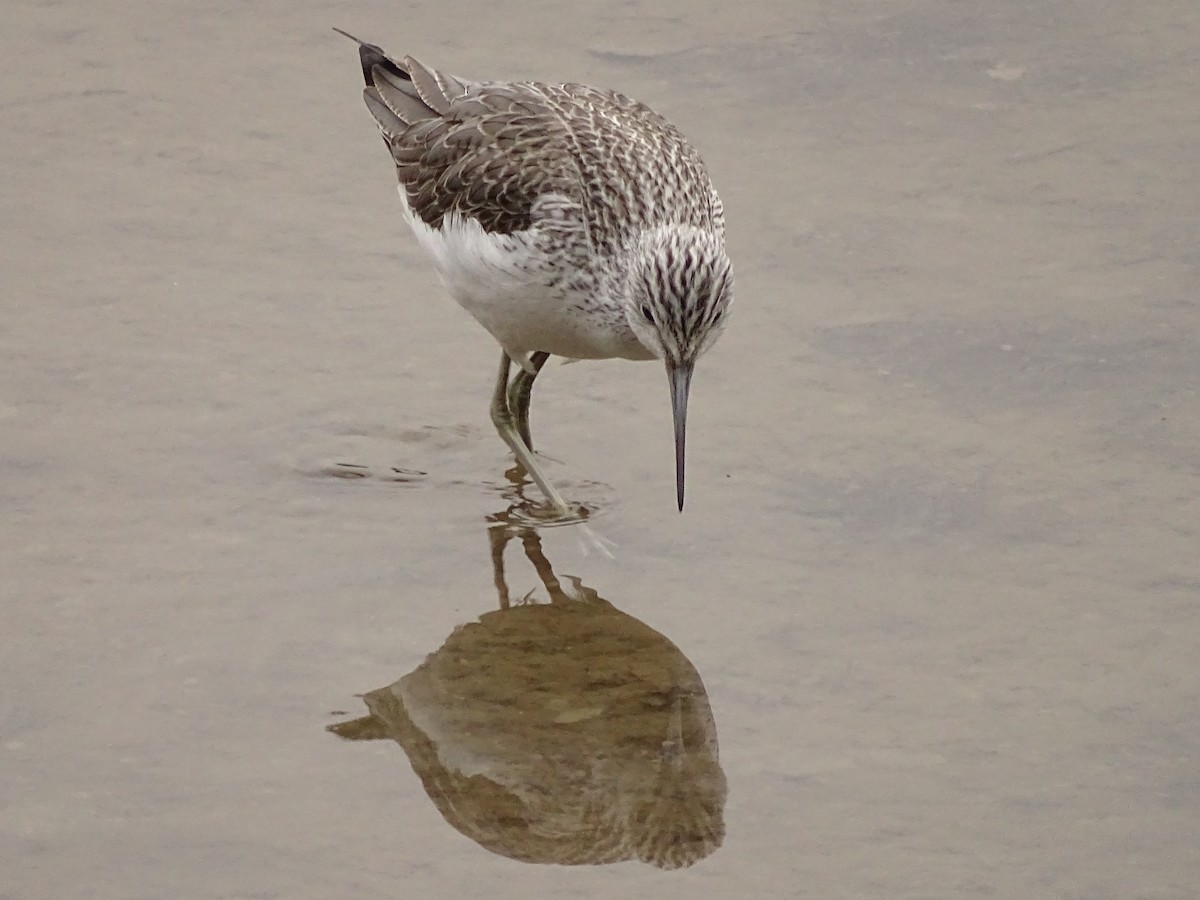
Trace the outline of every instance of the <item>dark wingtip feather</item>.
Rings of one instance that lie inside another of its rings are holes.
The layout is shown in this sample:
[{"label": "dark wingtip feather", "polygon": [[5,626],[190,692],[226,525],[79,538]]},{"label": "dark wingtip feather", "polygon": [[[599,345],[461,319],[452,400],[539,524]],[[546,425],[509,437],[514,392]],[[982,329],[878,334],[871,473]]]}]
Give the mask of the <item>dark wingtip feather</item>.
[{"label": "dark wingtip feather", "polygon": [[334,31],[358,43],[360,59],[365,85],[369,87],[373,87],[372,69],[377,66],[404,80],[411,80],[408,72],[388,57],[386,53],[379,46],[365,42],[346,31],[333,26]]}]

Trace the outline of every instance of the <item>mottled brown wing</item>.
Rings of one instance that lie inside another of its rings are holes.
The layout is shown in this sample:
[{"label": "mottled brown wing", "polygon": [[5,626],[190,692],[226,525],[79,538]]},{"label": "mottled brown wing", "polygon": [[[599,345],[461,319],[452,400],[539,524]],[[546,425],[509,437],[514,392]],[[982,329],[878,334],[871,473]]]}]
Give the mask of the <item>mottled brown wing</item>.
[{"label": "mottled brown wing", "polygon": [[470,88],[465,96],[452,100],[445,112],[416,123],[388,143],[412,212],[431,227],[440,228],[446,216],[453,212],[478,221],[485,231],[506,234],[527,229],[532,225],[534,201],[548,192],[575,198],[579,192],[578,171],[569,152],[562,125],[555,113],[536,94],[524,92],[522,85],[481,85]]},{"label": "mottled brown wing", "polygon": [[477,220],[486,231],[506,234],[530,228],[535,200],[551,191],[576,200],[580,192],[577,166],[572,159],[562,119],[534,84],[475,84],[437,71],[408,56],[396,61],[379,48],[338,29],[333,29],[358,43],[365,85],[364,100],[377,123],[396,164],[398,177],[414,214],[431,227],[440,228],[450,212]]}]

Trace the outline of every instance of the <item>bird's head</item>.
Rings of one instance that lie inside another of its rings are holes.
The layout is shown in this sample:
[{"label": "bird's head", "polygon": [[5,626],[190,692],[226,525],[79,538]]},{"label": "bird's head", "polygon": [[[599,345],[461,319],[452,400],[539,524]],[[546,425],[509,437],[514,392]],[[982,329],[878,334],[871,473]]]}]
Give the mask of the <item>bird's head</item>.
[{"label": "bird's head", "polygon": [[733,271],[721,237],[710,231],[686,225],[671,225],[644,231],[634,252],[625,299],[625,312],[631,329],[647,350],[665,362],[670,388],[675,431],[677,495],[680,511],[683,507],[686,416],[689,387],[696,359],[712,345],[725,325],[733,295]]}]

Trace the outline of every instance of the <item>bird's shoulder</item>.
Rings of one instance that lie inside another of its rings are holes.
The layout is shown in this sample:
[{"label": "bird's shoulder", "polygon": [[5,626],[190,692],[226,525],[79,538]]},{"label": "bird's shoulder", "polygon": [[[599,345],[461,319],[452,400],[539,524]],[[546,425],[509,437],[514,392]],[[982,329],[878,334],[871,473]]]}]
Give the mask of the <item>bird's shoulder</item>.
[{"label": "bird's shoulder", "polygon": [[568,128],[573,155],[584,193],[583,201],[593,241],[600,246],[620,244],[631,232],[678,222],[720,231],[723,225],[719,201],[699,154],[676,126],[644,103],[617,92],[600,90],[583,85],[569,84],[549,89],[549,98],[558,104]]}]

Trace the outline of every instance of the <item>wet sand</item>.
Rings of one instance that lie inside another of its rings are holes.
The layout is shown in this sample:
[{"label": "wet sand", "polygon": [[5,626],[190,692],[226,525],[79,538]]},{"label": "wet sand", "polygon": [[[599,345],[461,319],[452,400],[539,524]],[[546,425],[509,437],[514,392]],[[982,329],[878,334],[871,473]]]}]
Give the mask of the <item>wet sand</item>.
[{"label": "wet sand", "polygon": [[[1200,865],[1200,450],[1199,13],[1193,4],[916,2],[573,5],[448,3],[401,11],[397,5],[108,3],[10,3],[0,41],[0,208],[0,596],[0,753],[0,898],[594,897],[1193,898]],[[624,90],[668,115],[697,143],[724,198],[738,282],[735,318],[693,382],[687,511],[675,513],[667,387],[658,365],[612,362],[550,367],[538,384],[533,432],[565,494],[588,505],[615,558],[585,552],[576,528],[512,531],[499,580],[493,539],[517,497],[486,410],[496,354],[491,339],[448,300],[401,219],[391,168],[362,102],[355,52],[333,25],[465,76],[583,81]],[[514,614],[589,601],[605,611],[591,632],[516,629]],[[478,653],[504,676],[469,682],[471,635],[500,621],[506,627]],[[547,837],[583,825],[593,829],[567,860]],[[611,669],[579,668],[578,643],[603,650]],[[487,712],[494,707],[539,723],[533,733]],[[689,832],[684,811],[701,807],[707,824]],[[673,834],[693,850],[660,853]]]}]

